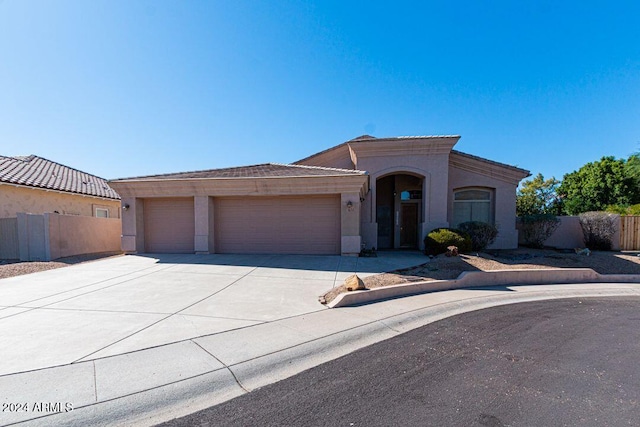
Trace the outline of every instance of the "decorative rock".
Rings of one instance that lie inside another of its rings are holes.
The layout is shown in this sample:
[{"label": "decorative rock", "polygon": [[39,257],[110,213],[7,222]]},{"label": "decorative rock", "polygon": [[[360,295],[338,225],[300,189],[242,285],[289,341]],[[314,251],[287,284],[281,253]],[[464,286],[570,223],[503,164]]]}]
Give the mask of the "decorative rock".
[{"label": "decorative rock", "polygon": [[455,246],[449,246],[447,247],[447,251],[445,254],[447,257],[458,256],[458,248]]},{"label": "decorative rock", "polygon": [[347,291],[364,290],[366,289],[362,280],[355,274],[354,274],[345,279],[345,286],[347,290]]}]

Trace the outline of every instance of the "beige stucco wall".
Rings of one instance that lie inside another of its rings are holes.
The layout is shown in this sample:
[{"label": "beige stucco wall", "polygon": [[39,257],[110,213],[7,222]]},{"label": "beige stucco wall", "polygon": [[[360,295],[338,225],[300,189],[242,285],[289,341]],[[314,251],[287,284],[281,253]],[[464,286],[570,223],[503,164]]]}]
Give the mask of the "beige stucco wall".
[{"label": "beige stucco wall", "polygon": [[[496,163],[450,151],[458,139],[447,137],[437,138],[413,138],[402,141],[381,139],[366,141],[352,141],[332,151],[298,162],[302,164],[319,165],[331,167],[344,167],[351,161],[355,169],[369,172],[370,178],[370,190],[361,205],[361,231],[362,239],[366,247],[377,247],[378,225],[376,221],[376,185],[378,179],[391,174],[409,174],[423,178],[423,198],[421,208],[421,216],[419,244],[422,248],[424,236],[434,228],[449,226],[452,221],[453,191],[460,188],[471,187],[485,187],[493,190],[495,221],[500,234],[491,248],[516,248],[518,243],[518,233],[516,229],[515,212],[516,186],[526,171],[512,170]],[[346,157],[346,147],[349,151],[349,158]],[[395,235],[399,234],[397,229]]]},{"label": "beige stucco wall", "polygon": [[370,191],[363,203],[362,220],[362,228],[363,238],[367,247],[377,247],[377,237],[378,229],[376,219],[376,207],[375,202],[377,194],[376,187],[378,179],[391,174],[411,174],[423,178],[423,196],[421,209],[423,221],[419,224],[420,233],[418,244],[422,247],[424,237],[428,231],[438,227],[448,226],[447,211],[448,154],[419,155],[401,155],[385,157],[358,157],[357,169],[366,170],[370,173]]},{"label": "beige stucco wall", "polygon": [[[567,249],[584,248],[584,237],[578,216],[559,216],[560,224],[554,233],[544,242],[544,246],[560,249]],[[616,216],[617,227],[612,240],[613,243],[612,250],[620,250],[620,233],[621,229],[620,224],[620,216]],[[520,235],[520,244],[524,244],[524,239]]]},{"label": "beige stucco wall", "polygon": [[[423,179],[423,196],[420,212],[421,221],[418,225],[420,233],[418,244],[422,248],[424,235],[431,229],[448,225],[447,211],[449,154],[459,137],[413,138],[401,141],[394,138],[359,141],[351,141],[342,146],[309,159],[297,163],[330,167],[346,167],[369,172],[369,190],[361,204],[360,231],[363,243],[367,248],[378,247],[378,225],[376,221],[376,189],[377,179],[391,174],[410,174]],[[399,229],[394,235],[399,236]]]},{"label": "beige stucco wall", "polygon": [[82,254],[86,254],[106,252],[120,252],[121,220],[112,218],[98,218],[85,216],[46,214],[45,219],[48,223],[48,231],[50,259],[54,259]]},{"label": "beige stucco wall", "polygon": [[0,218],[15,218],[17,213],[22,212],[26,213],[39,214],[56,211],[61,214],[89,216],[94,216],[95,208],[98,207],[108,209],[110,218],[120,218],[120,201],[116,200],[51,191],[24,186],[17,186],[5,184],[0,184]]},{"label": "beige stucco wall", "polygon": [[343,193],[341,196],[341,255],[357,256],[360,252],[362,239],[360,233],[360,218],[361,210],[359,193]]},{"label": "beige stucco wall", "polygon": [[453,216],[453,192],[456,190],[469,187],[482,187],[494,190],[494,203],[493,207],[495,215],[495,222],[499,232],[498,236],[491,248],[496,249],[505,249],[516,248],[518,244],[518,233],[516,229],[516,192],[517,184],[509,182],[493,177],[472,172],[454,167],[450,167],[449,172],[448,199],[447,203],[449,212],[447,221],[452,222]]},{"label": "beige stucco wall", "polygon": [[[340,195],[342,204],[341,211],[341,254],[346,255],[354,255],[359,253],[361,240],[359,232],[360,214],[360,199],[365,193],[368,180],[367,175],[333,176],[222,179],[139,181],[116,181],[111,184],[122,197],[123,212],[122,217],[122,250],[128,253],[145,252],[143,202],[144,198],[163,197],[194,197],[195,232],[194,239],[194,252],[205,253],[215,253],[215,209],[212,200],[219,196],[262,196],[332,194]],[[352,210],[347,209],[348,202],[352,202]]]},{"label": "beige stucco wall", "polygon": [[[17,243],[18,249],[17,258],[24,261],[46,261],[57,258],[84,254],[114,252],[120,252],[121,219],[111,218],[99,218],[87,216],[54,214],[56,213],[35,214],[17,213]],[[0,222],[9,221],[3,218]]]}]

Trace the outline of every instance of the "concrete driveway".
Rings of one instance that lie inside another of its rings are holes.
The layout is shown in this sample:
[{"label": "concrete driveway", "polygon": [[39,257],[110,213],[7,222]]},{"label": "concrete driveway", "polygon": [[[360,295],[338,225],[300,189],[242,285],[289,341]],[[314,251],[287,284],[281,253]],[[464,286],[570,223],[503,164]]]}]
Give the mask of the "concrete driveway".
[{"label": "concrete driveway", "polygon": [[[568,285],[535,285],[445,290],[359,306],[328,310],[316,301],[319,295],[355,271],[362,276],[425,262],[425,256],[416,252],[389,252],[377,258],[354,258],[303,256],[150,255],[118,257],[35,274],[0,280],[0,399],[9,410],[0,414],[0,426],[24,422],[30,426],[69,425],[153,425],[230,399],[291,376],[364,347],[449,316],[498,305],[580,296],[640,296],[640,285],[632,283],[588,283]],[[27,411],[17,403],[30,405]]]},{"label": "concrete driveway", "polygon": [[111,356],[203,336],[242,328],[325,310],[316,298],[355,272],[362,276],[423,263],[426,257],[418,252],[389,252],[377,258],[355,258],[335,256],[229,255],[145,255],[116,257],[33,274],[0,280],[0,375],[34,370]]}]

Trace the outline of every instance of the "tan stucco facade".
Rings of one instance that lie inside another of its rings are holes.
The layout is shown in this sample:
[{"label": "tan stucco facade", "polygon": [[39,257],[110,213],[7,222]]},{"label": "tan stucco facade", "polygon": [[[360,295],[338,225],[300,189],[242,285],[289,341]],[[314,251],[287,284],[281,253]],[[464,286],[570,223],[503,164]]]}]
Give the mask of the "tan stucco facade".
[{"label": "tan stucco facade", "polygon": [[[491,193],[492,222],[498,227],[499,234],[492,248],[516,248],[518,241],[518,233],[516,229],[516,191],[519,181],[529,175],[527,171],[457,152],[452,149],[461,137],[457,136],[429,137],[357,139],[298,162],[298,164],[327,167],[341,167],[367,171],[370,176],[370,190],[362,201],[361,236],[366,248],[405,248],[402,236],[407,225],[403,223],[403,209],[410,204],[418,204],[415,245],[422,249],[424,237],[435,228],[451,226],[453,222],[454,194],[459,190],[479,188]],[[407,176],[418,178],[421,184],[416,191],[421,191],[421,197],[414,200],[401,200],[400,185],[393,189],[393,198],[388,207],[391,211],[391,240],[385,241],[380,237],[381,223],[379,219],[380,199],[378,188],[384,177],[397,176],[396,183],[401,183]],[[347,152],[349,156],[349,165],[346,159]],[[414,245],[413,239],[408,246]]]},{"label": "tan stucco facade", "polygon": [[[434,228],[447,226],[447,205],[440,202],[447,199],[447,176],[449,153],[458,138],[443,138],[438,140],[413,141],[400,149],[396,141],[357,142],[350,145],[355,168],[368,171],[371,177],[371,190],[363,204],[362,230],[366,246],[380,248],[378,240],[378,227],[376,207],[376,200],[378,195],[377,186],[379,179],[387,176],[400,174],[416,176],[422,180],[422,196],[421,211],[418,220],[418,231],[421,237]],[[396,199],[394,203],[394,237],[393,247],[400,247],[399,236],[402,226],[399,220],[401,206],[400,195],[396,193]],[[418,237],[418,248],[422,239]]]},{"label": "tan stucco facade", "polygon": [[[308,167],[325,170],[327,176],[256,176],[237,178],[203,177],[199,172],[117,180],[109,183],[122,196],[123,216],[122,249],[127,252],[145,252],[145,200],[156,198],[190,198],[195,218],[189,229],[188,239],[193,241],[193,253],[215,253],[218,247],[216,233],[227,232],[216,213],[220,200],[226,197],[269,197],[290,196],[300,197],[326,195],[340,196],[340,254],[355,255],[363,248],[423,248],[424,237],[435,228],[451,226],[467,213],[473,220],[485,214],[484,221],[496,224],[500,233],[492,248],[517,248],[518,235],[515,225],[515,205],[516,189],[520,180],[529,175],[529,171],[454,151],[460,136],[436,136],[397,138],[376,138],[363,136],[316,154],[286,167]],[[468,202],[453,201],[457,195],[476,191],[491,197],[489,202],[483,203],[480,212]],[[257,224],[246,223],[248,228],[277,226],[275,219]],[[304,210],[300,207],[295,210],[302,215]]]},{"label": "tan stucco facade", "polygon": [[109,213],[109,218],[120,218],[120,201],[116,200],[70,193],[52,190],[48,190],[26,186],[0,183],[0,218],[15,218],[17,213],[43,214],[49,212],[55,212],[68,215],[96,216],[96,209],[106,209]]},{"label": "tan stucco facade", "polygon": [[[121,195],[123,208],[122,221],[122,250],[129,253],[145,252],[145,227],[144,200],[152,198],[183,197],[193,198],[194,210],[194,253],[216,253],[216,241],[215,230],[216,218],[215,203],[216,199],[227,197],[246,197],[324,195],[339,195],[341,203],[340,214],[340,254],[345,255],[357,255],[361,250],[360,219],[360,200],[365,197],[369,180],[367,174],[355,174],[351,175],[251,178],[170,179],[120,180],[109,183]],[[259,225],[267,228],[270,224],[263,224]]]},{"label": "tan stucco facade", "polygon": [[516,228],[516,191],[519,182],[522,178],[522,174],[512,173],[496,165],[477,159],[462,156],[454,153],[451,157],[449,167],[449,181],[447,199],[448,214],[447,219],[449,223],[453,225],[453,197],[456,191],[466,189],[482,189],[489,190],[492,194],[492,207],[494,222],[498,229],[498,236],[491,248],[497,249],[509,249],[518,247],[518,232]]}]

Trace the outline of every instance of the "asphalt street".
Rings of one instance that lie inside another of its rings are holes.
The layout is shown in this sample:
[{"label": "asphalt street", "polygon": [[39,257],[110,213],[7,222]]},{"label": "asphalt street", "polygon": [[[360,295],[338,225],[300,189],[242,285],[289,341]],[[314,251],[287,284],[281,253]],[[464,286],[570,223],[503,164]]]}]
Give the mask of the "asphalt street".
[{"label": "asphalt street", "polygon": [[571,299],[515,304],[476,311],[448,318],[360,350],[287,379],[194,414],[162,424],[162,426],[414,426],[638,426],[640,418],[640,298],[628,297]]}]

